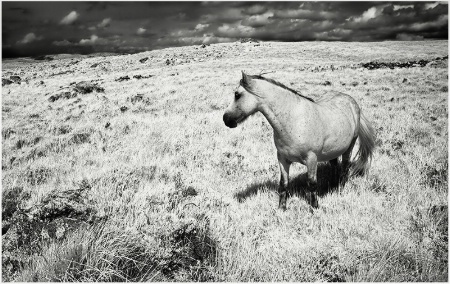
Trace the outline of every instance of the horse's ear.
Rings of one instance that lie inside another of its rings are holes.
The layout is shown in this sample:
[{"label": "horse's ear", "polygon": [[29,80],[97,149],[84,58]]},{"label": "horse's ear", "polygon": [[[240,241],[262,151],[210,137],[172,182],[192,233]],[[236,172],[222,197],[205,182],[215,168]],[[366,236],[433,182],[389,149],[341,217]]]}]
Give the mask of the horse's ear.
[{"label": "horse's ear", "polygon": [[249,82],[248,81],[248,76],[243,72],[245,71],[241,71],[242,73],[242,81],[245,83]]}]

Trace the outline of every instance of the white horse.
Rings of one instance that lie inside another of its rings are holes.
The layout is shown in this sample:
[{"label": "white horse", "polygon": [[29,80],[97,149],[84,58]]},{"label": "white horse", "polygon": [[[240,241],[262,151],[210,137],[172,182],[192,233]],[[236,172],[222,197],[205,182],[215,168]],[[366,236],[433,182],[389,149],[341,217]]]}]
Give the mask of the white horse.
[{"label": "white horse", "polygon": [[[373,129],[362,113],[357,103],[351,96],[338,92],[333,92],[331,96],[316,102],[312,99],[302,95],[278,82],[258,75],[247,75],[242,71],[242,79],[232,102],[225,111],[223,118],[225,125],[231,128],[235,127],[249,116],[259,111],[264,115],[274,130],[274,138],[281,174],[279,193],[279,207],[286,210],[287,189],[289,180],[289,169],[292,162],[299,162],[307,166],[309,191],[306,195],[308,201],[314,209],[318,207],[317,194],[317,162],[330,161],[333,168],[337,169],[339,156],[342,156],[342,176],[347,176],[349,171],[349,162],[352,150],[358,137],[360,146],[357,155],[357,159],[353,164],[353,173],[363,174],[367,169],[373,153],[375,139]],[[336,176],[336,171],[333,170],[332,176]]]}]

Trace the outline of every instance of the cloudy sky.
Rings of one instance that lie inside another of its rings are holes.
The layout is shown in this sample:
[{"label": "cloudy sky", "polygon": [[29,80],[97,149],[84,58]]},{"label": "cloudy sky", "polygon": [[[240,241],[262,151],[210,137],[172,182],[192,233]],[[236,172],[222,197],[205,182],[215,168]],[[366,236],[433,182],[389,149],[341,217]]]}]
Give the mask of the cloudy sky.
[{"label": "cloudy sky", "polygon": [[173,46],[236,41],[240,38],[252,38],[261,40],[284,41],[363,41],[448,39],[448,2],[443,2],[2,2],[2,57],[30,56],[61,53],[126,52],[130,53]]}]

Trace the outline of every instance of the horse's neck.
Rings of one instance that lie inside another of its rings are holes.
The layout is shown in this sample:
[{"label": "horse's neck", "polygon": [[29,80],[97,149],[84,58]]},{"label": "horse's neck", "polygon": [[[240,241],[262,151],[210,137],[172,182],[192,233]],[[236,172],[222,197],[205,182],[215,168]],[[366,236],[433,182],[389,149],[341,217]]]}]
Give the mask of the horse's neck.
[{"label": "horse's neck", "polygon": [[[271,125],[274,130],[275,134],[282,134],[282,132],[286,131],[289,123],[292,123],[292,114],[300,112],[304,113],[312,102],[308,100],[290,92],[286,90],[282,90],[284,92],[265,99],[261,106],[260,111],[266,118]],[[303,107],[304,111],[301,111]],[[283,93],[288,92],[290,93]]]}]

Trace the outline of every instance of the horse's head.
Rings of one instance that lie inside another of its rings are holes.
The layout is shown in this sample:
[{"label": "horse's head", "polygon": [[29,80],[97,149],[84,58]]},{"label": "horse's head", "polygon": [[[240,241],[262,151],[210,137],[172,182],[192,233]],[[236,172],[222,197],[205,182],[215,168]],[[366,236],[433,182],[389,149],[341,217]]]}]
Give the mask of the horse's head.
[{"label": "horse's head", "polygon": [[242,72],[242,79],[238,88],[234,94],[234,98],[232,102],[225,111],[223,118],[225,125],[231,128],[236,127],[239,123],[243,121],[249,116],[253,114],[258,111],[259,104],[259,99],[257,95],[251,91],[252,84],[254,80],[249,76]]}]

